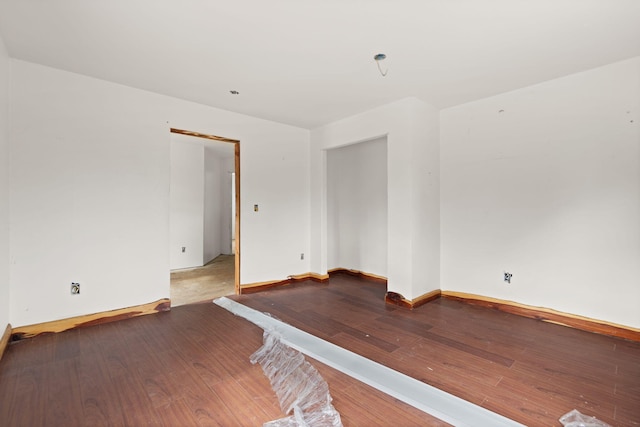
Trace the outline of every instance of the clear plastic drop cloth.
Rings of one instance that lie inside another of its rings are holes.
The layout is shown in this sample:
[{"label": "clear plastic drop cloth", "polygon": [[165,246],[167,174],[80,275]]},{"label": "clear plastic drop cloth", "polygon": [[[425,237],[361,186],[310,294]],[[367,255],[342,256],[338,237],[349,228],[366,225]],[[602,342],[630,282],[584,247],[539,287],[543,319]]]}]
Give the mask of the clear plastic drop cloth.
[{"label": "clear plastic drop cloth", "polygon": [[307,362],[302,354],[283,343],[277,334],[265,331],[263,337],[263,345],[249,358],[252,364],[259,363],[268,379],[278,399],[283,412],[290,415],[284,418],[265,423],[263,427],[341,427],[342,423],[339,414],[332,405],[328,385],[313,366]]},{"label": "clear plastic drop cloth", "polygon": [[584,415],[575,409],[563,415],[559,420],[564,427],[613,427],[608,424],[592,416]]}]

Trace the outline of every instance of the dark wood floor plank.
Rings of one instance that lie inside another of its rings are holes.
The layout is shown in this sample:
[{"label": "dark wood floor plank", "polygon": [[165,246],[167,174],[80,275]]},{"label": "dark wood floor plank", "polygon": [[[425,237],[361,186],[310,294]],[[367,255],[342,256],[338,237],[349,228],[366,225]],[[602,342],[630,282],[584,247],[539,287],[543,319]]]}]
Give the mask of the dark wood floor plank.
[{"label": "dark wood floor plank", "polygon": [[505,376],[509,374],[509,368],[486,359],[478,358],[474,355],[464,351],[453,350],[446,345],[426,340],[420,339],[414,346],[396,351],[396,355],[408,361],[415,361],[424,369],[426,367],[429,372],[441,375],[459,378],[461,382],[468,381],[474,381],[483,385],[493,387]]},{"label": "dark wood floor plank", "polygon": [[[11,400],[11,407],[9,413],[9,420],[15,420],[16,425],[45,425],[47,411],[48,389],[47,389],[50,372],[49,365],[42,363],[35,365],[30,365],[23,368],[20,374],[18,382],[13,395],[6,392],[0,393],[2,404]],[[4,385],[1,380],[0,385]]]},{"label": "dark wood floor plank", "polygon": [[451,328],[434,327],[425,334],[423,338],[430,338],[435,334],[463,344],[471,348],[489,352],[493,354],[497,354],[508,360],[512,361],[520,357],[527,348],[527,346],[504,337],[498,336],[494,334],[489,335],[485,334],[479,334],[472,330],[467,329],[462,331]]},{"label": "dark wood floor plank", "polygon": [[71,330],[65,334],[53,334],[54,339],[53,344],[54,360],[66,360],[75,358],[79,355],[80,347],[78,340],[78,330]]},{"label": "dark wood floor plank", "polygon": [[224,364],[224,360],[207,351],[203,346],[198,343],[189,341],[184,343],[177,350],[184,361],[190,368],[195,375],[205,384],[210,386],[224,379],[227,374]]},{"label": "dark wood floor plank", "polygon": [[[534,348],[530,348],[521,355],[519,361],[526,364],[542,373],[549,373],[554,375],[559,381],[576,382],[588,382],[599,383],[604,378],[616,378],[616,366],[606,363],[602,363],[601,359],[593,359],[590,363],[589,358],[585,359],[585,355],[576,353],[568,355],[559,356],[548,352],[543,352]],[[613,390],[615,382],[608,382],[605,384],[601,384],[601,388],[608,390]]]},{"label": "dark wood floor plank", "polygon": [[175,399],[166,405],[155,409],[158,417],[164,426],[179,426],[196,425],[196,420],[188,404],[181,398],[179,399]]},{"label": "dark wood floor plank", "polygon": [[413,317],[429,319],[434,327],[439,327],[454,334],[469,335],[474,335],[478,341],[484,341],[492,344],[501,343],[507,343],[511,346],[525,348],[534,340],[538,330],[539,322],[501,312],[446,299],[440,298],[422,306],[415,310]]},{"label": "dark wood floor plank", "polygon": [[232,425],[245,426],[259,426],[269,421],[269,414],[260,407],[254,404],[250,405],[247,403],[255,403],[251,398],[251,394],[234,379],[228,379],[220,383],[214,385],[213,389],[220,398],[224,405],[228,407],[235,417],[235,423]]},{"label": "dark wood floor plank", "polygon": [[263,299],[260,299],[251,307],[262,312],[267,313],[280,320],[286,323],[293,324],[295,323],[298,328],[313,335],[326,340],[330,339],[331,335],[334,331],[332,329],[321,327],[315,327],[320,325],[307,322],[298,321],[299,312],[293,310],[286,306],[278,307],[274,304],[268,302]]},{"label": "dark wood floor plank", "polygon": [[421,338],[416,334],[406,331],[380,320],[377,319],[358,325],[358,329],[367,334],[376,336],[393,344],[398,347],[408,347],[414,344],[414,343]]},{"label": "dark wood floor plank", "polygon": [[121,375],[112,379],[113,387],[118,393],[117,397],[120,401],[121,413],[124,419],[126,425],[160,425],[161,421],[157,416],[151,400],[143,384],[143,380],[134,369],[127,375]]},{"label": "dark wood floor plank", "polygon": [[363,383],[355,382],[345,374],[330,368],[314,359],[308,359],[318,371],[329,386],[334,407],[339,411],[344,426],[386,426],[390,425],[403,426],[447,426],[448,424],[431,416]]},{"label": "dark wood floor plank", "polygon": [[620,354],[629,355],[627,356],[632,356],[631,360],[634,360],[636,363],[640,363],[637,357],[632,357],[637,355],[640,350],[640,342],[636,342],[625,340],[617,340],[614,344],[614,351]]},{"label": "dark wood floor plank", "polygon": [[215,392],[209,387],[204,391],[198,387],[185,389],[183,398],[185,403],[189,408],[195,421],[198,425],[207,426],[222,426],[235,425],[236,419],[233,412],[233,408],[229,408]]},{"label": "dark wood floor plank", "polygon": [[153,407],[156,408],[169,404],[175,399],[181,398],[175,384],[172,380],[171,372],[165,372],[161,363],[158,359],[156,354],[149,354],[148,358],[142,362],[138,362],[135,367],[140,378],[145,391],[151,402]]},{"label": "dark wood floor plank", "polygon": [[113,396],[117,395],[117,391],[114,387],[112,383],[102,355],[98,353],[93,353],[93,357],[86,357],[79,360],[78,370],[84,423],[88,425],[99,426],[110,426],[108,425],[120,426],[124,425],[124,421],[120,404],[120,399],[114,399]]},{"label": "dark wood floor plank", "polygon": [[206,398],[194,394],[184,398],[185,403],[189,408],[192,414],[194,421],[193,425],[201,426],[216,427],[218,426],[223,427],[231,423],[230,418],[232,414],[225,414],[222,404],[216,394],[215,398]]},{"label": "dark wood floor plank", "polygon": [[[174,398],[179,397],[187,406],[195,423],[209,425],[213,425],[212,420],[217,423],[218,418],[218,414],[226,410],[225,406],[213,389],[202,378],[197,376],[193,371],[187,370],[183,372],[177,371],[169,374],[174,384],[172,391]],[[220,384],[219,381],[214,384]]]},{"label": "dark wood floor plank", "polygon": [[[368,342],[364,339],[357,339],[351,335],[346,333],[338,333],[328,341],[340,347],[347,348],[352,352],[376,361],[386,366],[392,365],[396,362],[397,356],[394,354],[383,349],[378,346]],[[370,356],[375,355],[375,359]]]},{"label": "dark wood floor plank", "polygon": [[78,363],[77,359],[70,360],[65,358],[64,360],[54,361],[49,367],[49,377],[46,384],[46,388],[48,392],[48,397],[46,407],[46,421],[52,425],[78,425],[82,423],[83,418],[83,413],[75,410],[77,403],[82,400],[80,390],[78,374]]},{"label": "dark wood floor plank", "polygon": [[607,389],[596,382],[580,381],[579,386],[574,383],[551,372],[547,373],[541,372],[536,368],[518,361],[509,374],[510,379],[521,384],[529,384],[537,390],[559,399],[569,402],[573,401],[578,402],[586,401],[591,402],[611,402],[611,407],[615,406],[616,399],[614,388]]},{"label": "dark wood floor plank", "polygon": [[264,411],[269,419],[277,419],[283,416],[277,397],[266,376],[264,376],[264,381],[255,381],[257,380],[248,381],[243,378],[237,379],[238,383],[250,397],[252,401],[259,401],[261,402],[260,406]]},{"label": "dark wood floor plank", "polygon": [[405,374],[439,389],[444,390],[451,394],[478,405],[484,401],[487,388],[493,386],[503,378],[494,372],[470,372],[448,358],[448,354],[431,346],[426,346],[419,341],[414,350],[405,349],[397,350],[396,355],[402,361],[402,365],[388,365]]},{"label": "dark wood floor plank", "polygon": [[13,411],[13,400],[17,393],[19,373],[16,369],[12,369],[10,365],[6,363],[0,363],[0,380],[2,384],[1,390],[3,390],[3,394],[0,395],[0,420],[7,420],[12,418],[11,412]]},{"label": "dark wood floor plank", "polygon": [[628,420],[636,420],[640,419],[640,408],[636,399],[636,404],[631,404],[626,403],[621,405],[616,405],[614,417],[615,421],[610,423],[611,425],[616,426],[622,426],[629,425],[636,426],[640,424],[636,422],[633,424],[625,424],[630,422]]},{"label": "dark wood floor plank", "polygon": [[559,425],[558,420],[560,416],[576,407],[572,403],[567,408],[567,402],[556,400],[551,396],[545,394],[528,388],[526,384],[514,382],[504,379],[490,395],[488,395],[482,406],[495,412],[500,413],[509,418],[517,420],[528,426]]},{"label": "dark wood floor plank", "polygon": [[[351,325],[357,325],[371,320],[372,310],[364,307],[352,304],[347,298],[337,298],[328,305],[322,310],[322,314],[330,318],[345,319],[344,313],[349,313],[348,322],[342,322]],[[299,306],[299,311],[317,311],[318,303],[319,302],[311,300],[309,304],[305,306]],[[381,313],[387,313],[387,311],[380,310]]]},{"label": "dark wood floor plank", "polygon": [[335,335],[339,333],[347,334],[358,340],[361,340],[382,350],[388,352],[392,352],[399,347],[394,343],[377,337],[377,332],[372,330],[368,332],[358,328],[359,327],[353,327],[333,319],[328,316],[312,311],[308,310],[303,312],[302,312],[298,318],[308,325],[313,325],[322,324],[324,329],[325,327],[332,331],[329,335]]},{"label": "dark wood floor plank", "polygon": [[398,311],[395,311],[391,314],[375,318],[375,320],[379,323],[394,327],[399,332],[408,332],[423,338],[433,326],[420,320],[404,316],[398,314]]},{"label": "dark wood floor plank", "polygon": [[457,350],[462,351],[474,356],[508,367],[513,364],[514,360],[500,355],[491,351],[489,351],[472,346],[458,340],[450,338],[430,332],[424,335],[424,339],[442,344]]},{"label": "dark wood floor plank", "polygon": [[[11,348],[16,345],[20,352],[20,363],[22,367],[31,366],[36,366],[45,363],[49,363],[54,357],[54,343],[56,339],[55,334],[42,334],[31,339],[19,341],[11,344]],[[32,350],[37,346],[37,351]]]},{"label": "dark wood floor plank", "polygon": [[[347,406],[358,408],[357,416],[352,419],[343,417],[344,425],[356,425],[365,427],[372,426],[387,426],[391,425],[402,426],[447,426],[448,424],[425,414],[413,414],[403,413],[391,415],[394,406],[399,406],[399,402],[388,402],[382,401],[363,390],[354,387],[350,387],[334,401],[336,406]],[[357,403],[364,402],[362,406]]]}]

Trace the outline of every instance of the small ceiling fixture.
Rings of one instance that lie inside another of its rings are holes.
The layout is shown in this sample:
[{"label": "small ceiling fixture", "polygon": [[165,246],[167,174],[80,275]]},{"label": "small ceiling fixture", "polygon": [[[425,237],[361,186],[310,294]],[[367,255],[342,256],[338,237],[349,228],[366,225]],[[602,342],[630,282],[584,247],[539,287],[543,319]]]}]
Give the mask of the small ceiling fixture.
[{"label": "small ceiling fixture", "polygon": [[386,70],[383,72],[380,65],[380,61],[384,60],[386,59],[386,55],[382,53],[379,53],[374,56],[374,61],[375,59],[378,68],[382,76],[385,77],[387,74],[388,70]]},{"label": "small ceiling fixture", "polygon": [[230,90],[230,93],[233,95],[238,95],[239,93],[239,91],[235,90]]}]

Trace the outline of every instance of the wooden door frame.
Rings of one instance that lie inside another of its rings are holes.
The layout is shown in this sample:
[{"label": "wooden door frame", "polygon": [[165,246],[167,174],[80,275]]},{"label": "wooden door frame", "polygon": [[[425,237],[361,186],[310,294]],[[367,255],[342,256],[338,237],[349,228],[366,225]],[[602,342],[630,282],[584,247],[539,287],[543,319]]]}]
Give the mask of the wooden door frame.
[{"label": "wooden door frame", "polygon": [[234,143],[235,169],[235,188],[236,192],[235,197],[235,239],[235,249],[234,258],[235,266],[234,277],[234,287],[236,295],[240,294],[240,141],[238,140],[213,135],[200,133],[181,129],[170,128],[170,132],[173,133],[196,137],[221,142],[230,143]]}]

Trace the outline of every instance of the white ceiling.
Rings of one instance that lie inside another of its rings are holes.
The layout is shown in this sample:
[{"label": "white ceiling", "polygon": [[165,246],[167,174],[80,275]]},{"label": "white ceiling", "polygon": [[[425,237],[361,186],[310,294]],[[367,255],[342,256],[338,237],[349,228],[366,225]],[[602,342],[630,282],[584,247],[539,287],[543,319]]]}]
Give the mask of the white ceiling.
[{"label": "white ceiling", "polygon": [[[398,99],[414,95],[440,109],[640,55],[640,0],[217,0],[0,0],[0,31],[11,57],[17,58],[258,117],[311,129]],[[372,57],[379,52],[388,55],[381,65],[389,74],[382,78]],[[231,95],[229,90],[238,90],[240,95]]]}]

